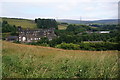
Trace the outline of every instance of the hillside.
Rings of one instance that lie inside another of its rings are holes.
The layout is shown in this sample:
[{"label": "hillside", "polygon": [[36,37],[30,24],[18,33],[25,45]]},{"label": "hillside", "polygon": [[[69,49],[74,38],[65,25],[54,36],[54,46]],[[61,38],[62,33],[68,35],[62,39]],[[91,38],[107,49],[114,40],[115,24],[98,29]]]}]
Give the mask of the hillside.
[{"label": "hillside", "polygon": [[[8,23],[8,24],[12,25],[21,26],[23,28],[37,28],[37,27],[36,23],[32,20],[26,19],[22,19],[18,18],[20,19],[14,18],[2,18],[3,21],[7,21]],[[58,24],[58,29],[62,30],[66,29],[67,26],[59,25]]]},{"label": "hillside", "polygon": [[116,19],[112,19],[104,20],[100,20],[90,21],[86,21],[74,20],[64,19],[60,19],[56,21],[61,22],[65,22],[71,24],[117,24],[118,22],[118,20]]},{"label": "hillside", "polygon": [[13,25],[20,26],[24,28],[36,28],[36,23],[34,21],[26,19],[22,19],[12,18],[2,18],[3,21],[7,21],[9,23],[7,24]]},{"label": "hillside", "polygon": [[2,51],[3,57],[3,78],[7,77],[12,78],[99,78],[117,78],[118,74],[117,75],[118,71],[118,51],[90,51],[72,50],[66,50],[58,49],[47,47],[36,46],[21,44],[17,44],[4,41],[3,42],[3,47]]}]

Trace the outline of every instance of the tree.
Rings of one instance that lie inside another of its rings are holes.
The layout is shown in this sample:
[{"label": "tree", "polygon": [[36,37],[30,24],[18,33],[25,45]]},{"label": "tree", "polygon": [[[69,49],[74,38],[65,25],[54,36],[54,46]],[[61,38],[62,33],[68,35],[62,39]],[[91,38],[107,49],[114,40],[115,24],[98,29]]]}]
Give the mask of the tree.
[{"label": "tree", "polygon": [[37,22],[37,27],[40,28],[53,28],[58,29],[58,25],[55,19],[43,19],[37,18],[39,19],[35,19],[36,24]]},{"label": "tree", "polygon": [[3,33],[8,32],[16,33],[17,31],[17,29],[15,25],[13,25],[13,26],[8,24],[7,21],[3,21],[2,26],[2,31]]}]

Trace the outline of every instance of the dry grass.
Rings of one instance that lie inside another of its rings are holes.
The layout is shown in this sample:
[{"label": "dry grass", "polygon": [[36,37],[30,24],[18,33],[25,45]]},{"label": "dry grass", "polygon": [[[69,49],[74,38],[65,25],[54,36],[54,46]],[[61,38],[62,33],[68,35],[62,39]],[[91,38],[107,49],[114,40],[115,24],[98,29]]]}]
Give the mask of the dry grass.
[{"label": "dry grass", "polygon": [[[50,77],[57,78],[73,78],[77,77],[82,78],[99,78],[97,77],[104,78],[116,78],[118,75],[118,51],[91,51],[73,50],[66,50],[53,48],[47,47],[37,46],[29,45],[17,44],[3,41],[3,77],[17,77],[32,78],[38,78],[36,77],[43,78],[52,78]],[[9,74],[10,73],[12,74]]]}]

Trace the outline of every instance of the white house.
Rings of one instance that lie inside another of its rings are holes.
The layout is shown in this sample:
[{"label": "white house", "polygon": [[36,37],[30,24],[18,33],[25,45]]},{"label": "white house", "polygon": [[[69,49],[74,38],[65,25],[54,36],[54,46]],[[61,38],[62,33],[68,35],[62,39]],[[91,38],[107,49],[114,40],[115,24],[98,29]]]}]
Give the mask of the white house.
[{"label": "white house", "polygon": [[110,31],[101,31],[98,33],[110,33]]}]

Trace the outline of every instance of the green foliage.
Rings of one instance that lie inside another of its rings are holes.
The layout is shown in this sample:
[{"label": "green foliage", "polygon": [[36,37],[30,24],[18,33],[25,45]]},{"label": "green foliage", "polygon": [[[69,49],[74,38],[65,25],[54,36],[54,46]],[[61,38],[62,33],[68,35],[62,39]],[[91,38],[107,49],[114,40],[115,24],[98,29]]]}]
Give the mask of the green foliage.
[{"label": "green foliage", "polygon": [[8,32],[16,33],[17,31],[17,29],[15,25],[12,26],[7,23],[7,21],[3,21],[2,26],[2,31],[3,33]]},{"label": "green foliage", "polygon": [[83,38],[81,39],[84,41],[106,41],[111,38],[113,37],[115,37],[110,34],[101,34],[94,33],[90,34],[87,34],[79,36]]},{"label": "green foliage", "polygon": [[61,30],[55,30],[55,34],[58,36],[69,35],[73,35],[75,34],[71,31]]},{"label": "green foliage", "polygon": [[40,28],[53,28],[58,29],[58,27],[57,23],[55,19],[43,19],[37,18],[39,19],[35,19],[36,24],[37,22],[37,27]]},{"label": "green foliage", "polygon": [[80,46],[79,45],[71,43],[67,44],[69,43],[62,43],[57,45],[54,47],[59,48],[71,50],[77,50],[81,48],[79,48]]},{"label": "green foliage", "polygon": [[108,25],[95,24],[93,24],[89,26],[100,28],[98,29],[100,30],[113,30],[117,29],[117,26],[119,25],[113,25],[115,24],[111,25],[106,24]]},{"label": "green foliage", "polygon": [[82,50],[87,50],[96,51],[100,51],[113,50],[117,50],[117,46],[118,44],[117,43],[105,42],[99,42],[95,43],[88,42],[84,43],[79,43],[79,46],[78,44],[68,43],[62,43],[55,46],[57,48],[68,49],[72,50],[70,49],[75,50],[79,50],[77,49]]},{"label": "green foliage", "polygon": [[17,41],[12,42],[14,43],[21,44],[21,42]]},{"label": "green foliage", "polygon": [[80,43],[79,42],[79,46],[78,44],[68,43],[62,43],[55,46],[57,48],[67,49],[72,50],[87,50],[96,51],[100,51],[113,50],[117,50],[117,43],[105,42],[101,42],[93,43],[89,42],[83,43],[84,42]]},{"label": "green foliage", "polygon": [[49,41],[47,37],[43,37],[36,43],[40,43],[40,44],[44,43],[48,43]]},{"label": "green foliage", "polygon": [[93,43],[90,42],[86,43],[80,43],[80,48],[83,50],[88,50],[99,51],[112,50],[117,50],[117,43],[105,42],[101,42]]},{"label": "green foliage", "polygon": [[68,25],[67,29],[65,30],[74,32],[74,34],[79,34],[77,33],[83,32],[87,30],[90,30],[91,28],[89,26],[83,25],[78,26],[80,25],[75,25],[69,24],[71,25]]},{"label": "green foliage", "polygon": [[81,37],[76,36],[72,35],[61,35],[60,37],[56,38],[51,41],[49,41],[49,45],[52,47],[56,47],[55,46],[64,42],[67,43],[72,43],[76,44],[81,42]]},{"label": "green foliage", "polygon": [[118,44],[117,46],[119,51],[120,51],[120,47],[119,49],[120,45],[120,23],[117,28],[118,28],[117,32],[116,41]]}]

